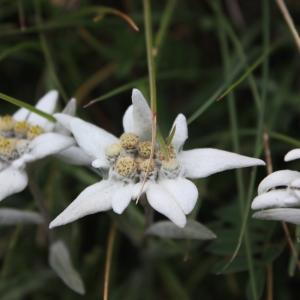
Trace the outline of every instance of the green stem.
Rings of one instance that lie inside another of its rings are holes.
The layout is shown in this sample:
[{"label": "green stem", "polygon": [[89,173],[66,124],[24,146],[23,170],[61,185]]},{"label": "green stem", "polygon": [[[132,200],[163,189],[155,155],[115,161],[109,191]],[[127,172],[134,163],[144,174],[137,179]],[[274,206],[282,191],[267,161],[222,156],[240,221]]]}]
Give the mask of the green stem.
[{"label": "green stem", "polygon": [[153,50],[152,33],[152,27],[151,6],[151,0],[143,0],[144,14],[144,20],[145,32],[146,42],[147,56],[148,70],[149,76],[150,90],[150,94],[151,108],[153,115],[156,115],[157,111],[157,101],[156,80],[156,76],[155,63]]},{"label": "green stem", "polygon": [[14,98],[5,94],[1,93],[0,94],[0,99],[1,99],[19,107],[28,109],[28,110],[41,116],[42,117],[43,117],[51,122],[56,122],[56,119],[51,115],[44,112],[29,104],[20,100]]},{"label": "green stem", "polygon": [[[234,93],[230,93],[227,97],[228,97],[228,104],[232,135],[232,139],[233,147],[235,152],[239,152],[240,144],[239,146],[238,123],[235,102]],[[258,299],[257,287],[255,273],[253,263],[252,251],[247,228],[246,227],[244,237],[244,242],[248,267],[252,294],[254,300]],[[218,8],[216,12],[219,25],[219,37],[220,41],[224,65],[224,74],[227,81],[230,68],[230,59],[228,43],[224,28],[222,25],[220,10]],[[242,170],[236,170],[236,178],[238,190],[238,195],[240,208],[241,220],[243,217],[245,193],[245,189],[244,184],[242,178]]]},{"label": "green stem", "polygon": [[169,0],[166,5],[160,24],[159,29],[156,35],[155,40],[155,53],[153,53],[157,56],[161,47],[163,41],[168,29],[176,4],[177,0]]}]

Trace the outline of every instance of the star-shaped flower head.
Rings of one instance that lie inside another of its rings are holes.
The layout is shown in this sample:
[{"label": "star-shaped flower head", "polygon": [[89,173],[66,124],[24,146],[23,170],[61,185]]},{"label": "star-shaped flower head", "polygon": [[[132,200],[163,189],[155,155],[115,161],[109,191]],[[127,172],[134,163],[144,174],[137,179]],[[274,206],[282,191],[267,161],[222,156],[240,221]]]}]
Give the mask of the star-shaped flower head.
[{"label": "star-shaped flower head", "polygon": [[[258,187],[258,196],[253,200],[251,208],[258,211],[254,213],[253,217],[258,219],[283,221],[296,224],[300,224],[300,172],[289,170],[281,170],[272,173],[262,180]],[[287,161],[295,160],[300,158],[300,149],[294,149],[287,153],[284,159]]]},{"label": "star-shaped flower head", "polygon": [[154,159],[150,162],[151,146],[151,111],[141,92],[135,88],[132,93],[132,104],[125,113],[123,119],[124,133],[118,138],[102,129],[80,119],[60,114],[54,116],[72,132],[79,146],[89,155],[95,158],[92,167],[101,169],[105,177],[102,181],[88,187],[51,223],[50,227],[60,226],[78,219],[84,216],[106,210],[112,209],[120,215],[129,204],[131,200],[135,200],[142,191],[150,205],[157,211],[164,215],[180,227],[186,225],[186,215],[190,213],[194,207],[198,197],[198,191],[193,182],[186,178],[203,178],[218,172],[231,169],[265,164],[262,160],[216,149],[206,148],[183,151],[183,146],[188,137],[188,132],[186,119],[183,114],[178,115],[173,125],[175,132],[171,144],[167,146],[167,151],[159,148],[159,144],[155,145]]},{"label": "star-shaped flower head", "polygon": [[[28,179],[25,167],[27,163],[44,158],[44,157],[61,152],[74,144],[74,139],[66,135],[54,131],[58,128],[56,124],[26,109],[21,108],[12,116],[7,115],[0,117],[0,201],[13,194],[24,190],[28,183]],[[57,91],[50,91],[42,98],[37,103],[36,108],[49,114],[54,113],[57,103],[58,95]]]}]

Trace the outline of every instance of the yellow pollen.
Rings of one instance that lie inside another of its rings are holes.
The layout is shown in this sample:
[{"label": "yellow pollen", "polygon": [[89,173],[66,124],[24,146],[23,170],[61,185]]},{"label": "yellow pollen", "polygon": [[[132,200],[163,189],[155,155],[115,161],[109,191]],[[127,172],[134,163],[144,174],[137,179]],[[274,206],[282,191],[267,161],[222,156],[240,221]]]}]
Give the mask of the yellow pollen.
[{"label": "yellow pollen", "polygon": [[168,160],[163,160],[162,163],[162,168],[166,170],[171,171],[176,170],[179,166],[179,164],[177,160],[175,159],[170,159]]},{"label": "yellow pollen", "polygon": [[26,136],[27,134],[27,132],[30,126],[28,122],[24,121],[19,121],[15,123],[14,127],[14,131],[17,136]]},{"label": "yellow pollen", "polygon": [[136,135],[132,133],[123,133],[120,138],[120,142],[122,147],[127,150],[132,150],[137,148],[139,140],[139,137]]},{"label": "yellow pollen", "polygon": [[29,127],[29,128],[27,132],[27,137],[29,140],[33,139],[43,133],[43,129],[38,125],[36,125]]},{"label": "yellow pollen", "polygon": [[115,168],[117,173],[124,177],[131,177],[137,170],[137,166],[135,161],[134,158],[127,156],[123,157],[120,157],[117,161],[115,165]]},{"label": "yellow pollen", "polygon": [[155,168],[153,160],[147,159],[143,160],[139,163],[139,170],[142,172],[146,172],[148,171],[150,173],[154,171],[154,166]]},{"label": "yellow pollen", "polygon": [[105,154],[109,157],[117,157],[120,153],[122,149],[122,146],[118,143],[114,143],[116,144],[113,144],[109,146],[105,149]]},{"label": "yellow pollen", "polygon": [[140,142],[138,145],[138,154],[143,158],[150,158],[152,146],[151,142],[147,141],[143,141],[145,142]]},{"label": "yellow pollen", "polygon": [[15,121],[14,120],[11,116],[7,115],[6,116],[0,117],[0,132],[1,130],[4,131],[8,131],[13,130]]},{"label": "yellow pollen", "polygon": [[5,138],[0,136],[0,155],[4,156],[5,157],[9,158],[13,155],[16,150],[17,141],[14,139]]}]

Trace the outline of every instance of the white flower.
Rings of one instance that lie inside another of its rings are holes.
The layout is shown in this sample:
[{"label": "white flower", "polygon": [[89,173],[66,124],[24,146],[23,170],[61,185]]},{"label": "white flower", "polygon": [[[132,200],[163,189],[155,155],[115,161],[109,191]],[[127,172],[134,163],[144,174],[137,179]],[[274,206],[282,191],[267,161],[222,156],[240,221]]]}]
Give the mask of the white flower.
[{"label": "white flower", "polygon": [[[182,149],[184,143],[188,137],[186,118],[182,114],[178,115],[174,123],[176,128],[172,143],[168,148],[168,153],[163,152],[156,144],[154,161],[149,162],[151,150],[151,111],[146,101],[140,91],[134,89],[132,95],[132,104],[125,113],[123,119],[124,134],[118,138],[104,130],[82,120],[61,114],[55,115],[58,121],[72,132],[78,144],[89,155],[94,157],[93,167],[101,169],[104,176],[102,181],[88,187],[50,224],[51,228],[69,223],[82,217],[91,214],[112,209],[120,215],[131,201],[135,199],[140,193],[145,176],[147,176],[145,185],[143,190],[150,205],[156,210],[167,217],[181,228],[186,224],[186,215],[190,213],[194,207],[198,196],[197,188],[188,178],[202,178],[218,172],[231,169],[265,164],[262,160],[215,149],[207,148],[184,151]],[[149,173],[146,172],[149,164],[150,168]]]},{"label": "white flower", "polygon": [[[77,145],[73,145],[55,155],[58,157],[69,164],[78,165],[90,165],[93,160],[91,156],[90,156]],[[63,110],[62,109],[62,113],[66,115],[73,116],[76,114],[76,99],[72,98],[67,104]],[[71,132],[66,128],[59,123],[55,123],[54,131],[63,135],[70,136]]]},{"label": "white flower", "polygon": [[[300,172],[289,170],[281,170],[272,173],[262,180],[258,187],[258,196],[253,200],[251,208],[254,210],[259,210],[252,216],[255,218],[269,220],[276,220],[288,222],[296,224],[300,224]],[[300,158],[300,149],[294,149],[286,154],[285,161],[295,160]]]},{"label": "white flower", "polygon": [[[72,138],[54,131],[58,129],[55,124],[42,117],[21,107],[13,116],[6,116],[0,117],[0,201],[13,194],[24,190],[28,183],[28,178],[25,168],[26,164],[31,162],[59,152],[73,145],[74,141]],[[56,107],[58,95],[57,91],[50,91],[42,98],[37,103],[36,108],[49,114],[53,113]]]}]

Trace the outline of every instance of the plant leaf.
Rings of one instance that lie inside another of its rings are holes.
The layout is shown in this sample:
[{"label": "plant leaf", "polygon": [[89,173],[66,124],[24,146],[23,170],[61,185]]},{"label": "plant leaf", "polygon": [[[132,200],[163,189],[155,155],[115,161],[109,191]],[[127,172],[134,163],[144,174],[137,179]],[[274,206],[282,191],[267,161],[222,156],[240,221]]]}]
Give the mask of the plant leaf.
[{"label": "plant leaf", "polygon": [[14,98],[5,94],[1,93],[0,94],[0,99],[1,99],[19,107],[28,109],[30,111],[39,115],[44,118],[45,118],[51,122],[56,122],[56,119],[51,115],[42,111],[31,105],[25,102]]},{"label": "plant leaf", "polygon": [[163,238],[186,239],[208,240],[215,239],[216,235],[209,229],[200,223],[196,221],[192,220],[188,220],[186,226],[183,228],[178,227],[173,223],[169,221],[164,221],[158,222],[152,225],[147,229],[146,234],[150,235],[154,235]]},{"label": "plant leaf", "polygon": [[26,224],[40,224],[44,222],[44,221],[41,215],[37,213],[33,212],[25,211],[9,208],[3,208],[1,209],[0,210],[0,225],[5,225]]},{"label": "plant leaf", "polygon": [[50,245],[49,264],[50,266],[63,281],[68,287],[79,294],[83,295],[85,292],[84,284],[79,274],[75,269],[71,261],[69,252],[64,242],[59,240]]}]

